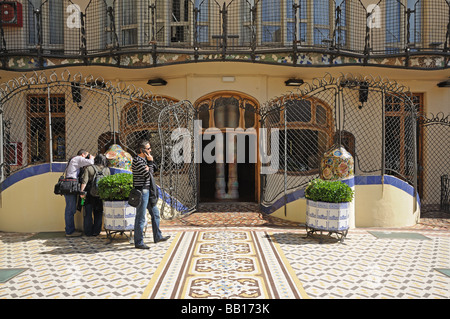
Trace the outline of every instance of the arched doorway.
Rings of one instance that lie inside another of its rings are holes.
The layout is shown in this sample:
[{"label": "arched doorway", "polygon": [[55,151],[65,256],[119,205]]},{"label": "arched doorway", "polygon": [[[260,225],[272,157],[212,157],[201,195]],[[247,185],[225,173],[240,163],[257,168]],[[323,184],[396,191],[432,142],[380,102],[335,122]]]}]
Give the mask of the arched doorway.
[{"label": "arched doorway", "polygon": [[218,91],[199,98],[194,105],[198,113],[198,118],[201,122],[201,127],[199,139],[201,142],[202,160],[199,166],[199,190],[200,202],[259,202],[259,188],[258,141],[259,117],[258,112],[259,104],[255,98],[240,92],[230,91]]}]

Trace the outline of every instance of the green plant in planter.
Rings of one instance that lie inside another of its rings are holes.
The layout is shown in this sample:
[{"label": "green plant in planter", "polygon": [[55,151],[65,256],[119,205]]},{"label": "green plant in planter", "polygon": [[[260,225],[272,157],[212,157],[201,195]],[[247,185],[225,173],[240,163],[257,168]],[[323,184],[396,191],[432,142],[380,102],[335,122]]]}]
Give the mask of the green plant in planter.
[{"label": "green plant in planter", "polygon": [[120,173],[112,175],[103,177],[98,183],[99,192],[99,196],[102,200],[107,201],[121,201],[128,200],[130,192],[133,187],[133,178],[132,174],[124,173]]},{"label": "green plant in planter", "polygon": [[305,190],[305,197],[313,201],[317,201],[335,203],[349,202],[353,200],[354,192],[351,187],[341,181],[331,181],[319,179],[313,179],[307,186]]}]

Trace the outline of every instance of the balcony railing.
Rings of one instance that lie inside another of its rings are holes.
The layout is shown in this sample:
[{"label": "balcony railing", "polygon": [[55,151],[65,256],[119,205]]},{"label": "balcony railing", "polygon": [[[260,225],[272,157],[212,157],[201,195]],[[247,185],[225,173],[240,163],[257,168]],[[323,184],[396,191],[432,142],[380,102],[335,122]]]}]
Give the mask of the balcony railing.
[{"label": "balcony railing", "polygon": [[450,56],[450,0],[378,0],[373,4],[363,5],[371,1],[350,0],[152,0],[24,0],[1,2],[0,47],[2,67],[7,69],[7,57],[28,56],[36,57],[39,66],[43,67],[43,58],[54,57],[82,59],[87,62],[94,57],[116,56],[135,53],[150,53],[155,64],[159,54],[170,52],[194,55],[194,61],[202,54],[217,55],[219,59],[226,59],[229,55],[248,54],[253,61],[259,54],[274,52],[287,52],[291,57],[294,65],[300,54],[315,52],[327,54],[332,57],[347,56],[363,59],[366,63],[369,59],[400,56],[407,58],[416,55],[436,55],[445,58],[447,68]]}]

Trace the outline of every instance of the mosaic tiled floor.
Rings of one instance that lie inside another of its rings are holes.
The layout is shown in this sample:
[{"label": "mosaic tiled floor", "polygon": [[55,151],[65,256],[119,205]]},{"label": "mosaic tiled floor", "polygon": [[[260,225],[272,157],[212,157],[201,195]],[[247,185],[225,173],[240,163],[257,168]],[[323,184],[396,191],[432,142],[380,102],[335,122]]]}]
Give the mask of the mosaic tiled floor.
[{"label": "mosaic tiled floor", "polygon": [[426,299],[450,299],[450,278],[435,270],[435,268],[450,268],[450,237],[448,233],[434,232],[423,232],[429,239],[422,240],[405,238],[385,239],[379,239],[364,230],[355,230],[350,232],[344,244],[318,244],[297,233],[278,233],[274,234],[296,274],[301,280],[303,287],[311,298],[353,298],[380,299],[384,298],[397,299],[403,298]]},{"label": "mosaic tiled floor", "polygon": [[144,297],[154,299],[197,299],[201,298],[224,299],[296,299],[305,298],[306,294],[296,276],[292,274],[290,266],[277,246],[267,233],[246,231],[226,231],[184,232],[180,234],[176,244],[167,253],[161,266],[153,277],[151,283],[144,293]]},{"label": "mosaic tiled floor", "polygon": [[[200,285],[201,270],[218,269],[218,263],[209,257],[217,255],[201,255],[198,247],[208,243],[208,238],[201,235],[218,233],[231,235],[238,232],[252,235],[246,243],[259,242],[261,248],[273,241],[272,253],[278,253],[284,265],[293,272],[304,291],[305,297],[346,299],[351,298],[399,298],[450,299],[450,231],[448,219],[424,218],[426,223],[403,229],[351,229],[343,243],[330,239],[321,244],[314,238],[306,238],[305,228],[300,225],[250,212],[245,214],[219,213],[215,214],[197,213],[175,221],[164,221],[161,226],[163,233],[172,236],[169,241],[153,244],[151,231],[147,231],[145,241],[151,248],[145,251],[135,249],[125,237],[109,242],[104,234],[98,237],[67,238],[60,235],[0,233],[0,269],[26,269],[0,284],[0,299],[24,299],[29,298],[52,299],[72,298],[127,299],[148,298],[153,291],[161,294],[162,290],[152,290],[163,269],[167,265],[171,251],[177,252],[177,257],[191,262],[185,273],[185,281],[179,284],[185,288],[176,292],[175,297],[188,297],[194,291],[200,295],[206,293],[208,285]],[[378,238],[369,232],[375,231],[421,234],[415,238]],[[181,237],[189,235],[197,238],[196,250],[173,248],[177,245],[187,244]],[[221,259],[226,267],[251,265],[245,260]],[[254,255],[248,255],[260,266],[260,256],[270,256],[269,251],[262,254],[261,249]],[[263,283],[269,298],[276,298],[273,288],[269,293],[272,284]],[[230,239],[223,238],[223,247],[230,247]],[[202,263],[195,269],[194,262],[203,259]],[[267,241],[266,234],[271,234],[272,241]]]},{"label": "mosaic tiled floor", "polygon": [[29,268],[0,286],[0,298],[50,298],[54,299],[71,298],[81,299],[88,298],[140,298],[144,289],[148,284],[153,274],[170,245],[170,241],[153,244],[151,251],[136,250],[125,238],[109,244],[106,236],[69,238],[56,236],[52,238],[40,238],[32,239],[32,234],[10,234],[0,233],[0,268]]}]

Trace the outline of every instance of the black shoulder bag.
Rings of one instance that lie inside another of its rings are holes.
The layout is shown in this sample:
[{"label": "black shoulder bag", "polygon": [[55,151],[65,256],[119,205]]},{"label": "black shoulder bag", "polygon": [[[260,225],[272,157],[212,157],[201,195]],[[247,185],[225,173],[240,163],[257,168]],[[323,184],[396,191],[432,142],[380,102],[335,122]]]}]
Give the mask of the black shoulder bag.
[{"label": "black shoulder bag", "polygon": [[67,178],[65,177],[67,170],[68,167],[72,159],[70,159],[63,174],[59,179],[57,183],[54,187],[54,194],[59,195],[70,195],[79,194],[80,192],[80,184],[78,179],[76,178]]}]

